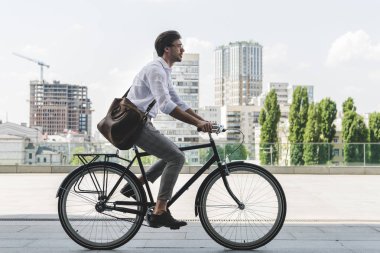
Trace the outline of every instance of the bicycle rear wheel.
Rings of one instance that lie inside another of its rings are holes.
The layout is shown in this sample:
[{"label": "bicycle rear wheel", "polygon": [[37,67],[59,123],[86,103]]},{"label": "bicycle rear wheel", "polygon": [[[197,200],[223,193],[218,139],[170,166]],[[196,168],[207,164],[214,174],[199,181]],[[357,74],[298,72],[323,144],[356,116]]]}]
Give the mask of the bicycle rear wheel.
[{"label": "bicycle rear wheel", "polygon": [[245,250],[258,248],[268,243],[275,237],[282,227],[286,214],[286,198],[281,186],[274,176],[264,169],[256,165],[245,163],[227,165],[230,173],[226,178],[232,191],[235,195],[245,206],[239,207],[227,191],[220,173],[211,174],[209,179],[206,183],[200,198],[200,206],[198,207],[201,223],[206,231],[215,241],[224,246],[233,249]]},{"label": "bicycle rear wheel", "polygon": [[[146,197],[142,187],[137,181],[135,176],[128,170],[122,179],[121,177],[126,170],[123,166],[113,163],[100,162],[89,164],[84,166],[75,173],[70,175],[59,199],[58,204],[58,209],[60,221],[67,234],[76,242],[82,246],[91,249],[112,249],[121,246],[133,238],[140,228],[144,218],[144,207],[140,204],[146,202]],[[126,183],[130,184],[136,197],[136,200],[123,196],[119,191]],[[107,203],[105,200],[116,184],[119,179],[122,180]],[[131,202],[127,205],[123,204],[119,205],[116,201]],[[115,211],[115,206],[120,208]],[[130,211],[125,212],[127,207]]]}]

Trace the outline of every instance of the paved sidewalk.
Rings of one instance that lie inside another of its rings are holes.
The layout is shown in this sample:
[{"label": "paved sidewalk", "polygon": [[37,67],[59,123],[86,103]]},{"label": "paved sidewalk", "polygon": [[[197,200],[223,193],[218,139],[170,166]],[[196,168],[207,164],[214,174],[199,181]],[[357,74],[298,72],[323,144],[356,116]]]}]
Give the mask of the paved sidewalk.
[{"label": "paved sidewalk", "polygon": [[[273,241],[256,251],[261,252],[380,252],[380,176],[356,175],[275,175],[283,186],[287,199],[288,209],[286,222],[282,230]],[[75,243],[66,235],[58,221],[56,191],[66,174],[0,174],[0,252],[90,252]],[[176,232],[165,228],[156,229],[143,227],[135,237],[127,244],[111,252],[230,252],[209,238],[194,214],[194,197],[201,181],[187,191],[171,209],[176,218],[190,220],[188,226]],[[181,184],[191,175],[181,175],[177,185]],[[153,185],[153,191],[157,192],[158,185]]]},{"label": "paved sidewalk", "polygon": [[[317,223],[307,224],[287,223],[276,238],[271,242],[262,248],[255,250],[258,252],[321,252],[380,252],[380,223],[364,224],[330,224]],[[0,223],[0,252],[39,252],[89,252],[75,243],[67,236],[60,225],[59,221],[6,221],[2,220]],[[224,248],[213,241],[206,233],[199,222],[191,222],[188,226],[175,231],[165,228],[155,229],[147,227],[142,227],[138,234],[129,242],[125,245],[113,251],[90,251],[94,252],[205,252],[229,252],[230,250]]]}]

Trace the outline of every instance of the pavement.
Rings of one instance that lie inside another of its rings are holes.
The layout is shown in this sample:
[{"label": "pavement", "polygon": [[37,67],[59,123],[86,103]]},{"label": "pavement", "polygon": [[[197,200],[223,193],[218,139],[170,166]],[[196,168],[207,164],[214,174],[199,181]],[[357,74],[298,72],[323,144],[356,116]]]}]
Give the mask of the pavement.
[{"label": "pavement", "polygon": [[[286,175],[275,175],[282,185],[286,194],[288,207],[287,216],[284,226],[275,239],[254,252],[380,252],[380,175]],[[60,225],[57,213],[57,201],[55,195],[60,183],[67,174],[34,174],[0,174],[0,252],[88,252],[90,251],[78,245],[69,238]],[[232,252],[240,252],[226,249],[213,241],[203,229],[198,219],[194,214],[194,197],[202,180],[198,181],[170,208],[175,218],[187,220],[189,225],[179,230],[170,230],[165,228],[155,229],[143,226],[131,241],[115,250],[102,252]],[[176,186],[183,184],[191,175],[181,174]],[[158,184],[153,184],[153,194],[157,194]]]}]

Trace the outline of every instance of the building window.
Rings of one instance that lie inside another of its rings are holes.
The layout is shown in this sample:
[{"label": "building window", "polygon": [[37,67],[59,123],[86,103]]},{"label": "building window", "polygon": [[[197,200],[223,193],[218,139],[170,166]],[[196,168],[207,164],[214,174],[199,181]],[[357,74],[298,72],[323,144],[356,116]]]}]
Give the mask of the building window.
[{"label": "building window", "polygon": [[43,158],[43,162],[46,163],[47,159],[46,161],[46,158]]},{"label": "building window", "polygon": [[32,159],[33,157],[32,153],[29,153],[29,159]]},{"label": "building window", "polygon": [[339,149],[333,149],[333,155],[337,157],[339,156]]}]

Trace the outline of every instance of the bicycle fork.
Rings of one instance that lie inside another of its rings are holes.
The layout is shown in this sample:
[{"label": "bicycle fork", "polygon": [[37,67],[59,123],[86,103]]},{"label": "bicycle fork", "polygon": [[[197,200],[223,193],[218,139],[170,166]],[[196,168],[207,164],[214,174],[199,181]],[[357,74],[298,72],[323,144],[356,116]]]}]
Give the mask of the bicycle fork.
[{"label": "bicycle fork", "polygon": [[224,167],[221,172],[222,176],[222,179],[227,191],[231,197],[236,203],[237,204],[239,209],[242,210],[246,207],[245,206],[236,196],[232,191],[230,187],[228,182],[227,177],[230,173],[229,173],[227,165],[226,164],[222,167]]}]

